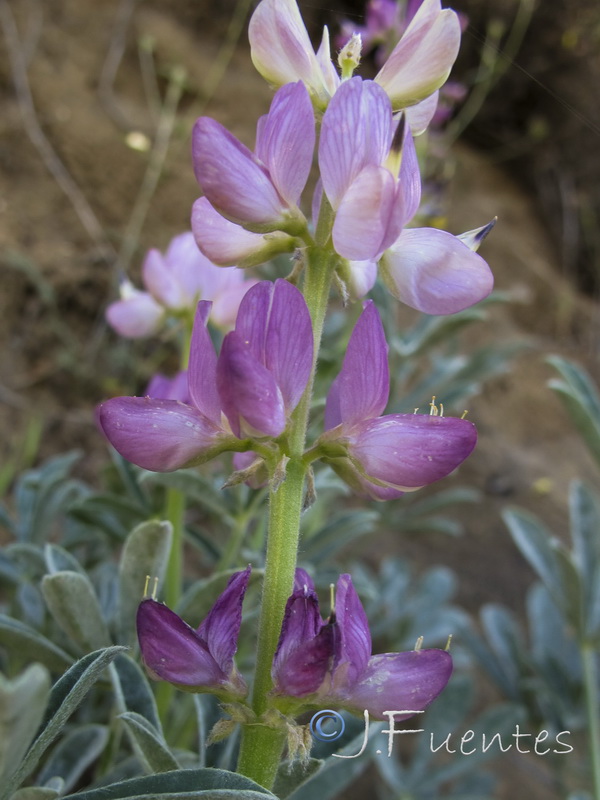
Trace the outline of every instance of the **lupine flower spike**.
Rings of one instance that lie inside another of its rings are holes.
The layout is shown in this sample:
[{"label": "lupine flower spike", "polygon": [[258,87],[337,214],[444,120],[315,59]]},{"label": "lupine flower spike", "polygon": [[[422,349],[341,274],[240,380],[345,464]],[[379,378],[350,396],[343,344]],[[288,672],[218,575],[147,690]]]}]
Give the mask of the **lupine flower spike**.
[{"label": "lupine flower spike", "polygon": [[250,575],[251,567],[231,575],[226,588],[216,601],[206,618],[197,629],[191,627],[165,605],[156,601],[153,597],[143,599],[137,614],[137,631],[143,662],[151,677],[158,680],[164,680],[190,692],[210,692],[224,699],[242,699],[247,693],[247,685],[233,663],[241,622],[243,601]]},{"label": "lupine flower spike", "polygon": [[381,416],[387,404],[389,395],[389,371],[385,335],[379,315],[372,301],[367,301],[349,341],[341,372],[334,381],[328,394],[325,413],[325,432],[316,443],[325,453],[324,458],[343,479],[358,492],[377,500],[390,500],[438,480],[453,471],[473,450],[477,437],[475,426],[469,420],[428,414],[394,414]]},{"label": "lupine flower spike", "polygon": [[382,719],[386,710],[400,710],[421,711],[435,699],[446,686],[452,671],[452,658],[445,649],[417,649],[407,652],[373,655],[368,621],[349,574],[340,575],[335,592],[335,606],[326,622],[321,618],[318,600],[313,582],[304,570],[297,568],[294,590],[287,603],[280,639],[273,663],[272,674],[274,685],[272,693],[273,702],[283,709],[303,706],[325,708],[333,705],[361,715],[366,708],[372,718]]}]

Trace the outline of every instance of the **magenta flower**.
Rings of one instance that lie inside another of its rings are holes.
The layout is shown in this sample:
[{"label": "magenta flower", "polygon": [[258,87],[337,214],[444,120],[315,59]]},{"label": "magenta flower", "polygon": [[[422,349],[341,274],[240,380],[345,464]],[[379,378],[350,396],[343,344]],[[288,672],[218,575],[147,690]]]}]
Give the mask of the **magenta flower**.
[{"label": "magenta flower", "polygon": [[199,303],[192,337],[188,375],[189,403],[148,397],[116,397],[98,406],[97,416],[100,427],[110,442],[123,457],[145,469],[164,472],[204,462],[223,452],[249,450],[253,439],[278,436],[285,430],[289,416],[298,403],[306,387],[312,366],[313,346],[311,319],[302,294],[284,279],[274,282],[263,281],[252,287],[242,300],[237,317],[235,330],[226,335],[218,359],[206,326],[211,304],[205,301]]},{"label": "magenta flower", "polygon": [[383,719],[385,710],[420,712],[437,697],[448,683],[452,670],[452,659],[447,651],[435,649],[371,655],[372,644],[367,618],[349,575],[340,575],[335,594],[335,608],[326,622],[322,620],[313,582],[304,570],[297,568],[294,590],[287,603],[278,646],[273,662],[272,675],[274,684],[273,695],[275,703],[285,708],[288,697],[300,702],[304,705],[323,708],[334,705],[361,715],[366,708],[372,718]]},{"label": "magenta flower", "polygon": [[475,445],[477,436],[475,426],[468,420],[442,416],[411,414],[395,414],[381,416],[387,404],[389,395],[389,371],[385,336],[379,315],[372,301],[367,302],[350,338],[341,371],[331,386],[327,399],[325,414],[325,432],[317,442],[325,452],[324,460],[355,490],[376,500],[393,499],[447,476],[470,454]]},{"label": "magenta flower", "polygon": [[257,281],[245,281],[242,270],[218,268],[197,248],[192,232],[175,236],[164,255],[155,249],[149,250],[142,268],[142,278],[146,291],[137,290],[128,280],[121,285],[121,299],[107,307],[106,316],[109,323],[121,336],[132,338],[150,336],[158,331],[167,313],[177,314],[194,309],[199,299],[212,300],[211,322],[225,329],[232,326],[241,300],[245,292]]},{"label": "magenta flower", "polygon": [[141,653],[145,667],[152,678],[169,682],[189,692],[210,692],[229,700],[242,699],[247,693],[246,683],[235,667],[233,660],[236,650],[242,615],[242,604],[249,580],[251,568],[247,568],[231,576],[225,589],[216,601],[206,618],[197,629],[191,627],[165,605],[148,598],[143,600],[137,611],[137,630]]},{"label": "magenta flower", "polygon": [[193,158],[196,177],[207,199],[215,210],[228,219],[252,231],[262,233],[281,230],[294,235],[305,228],[307,222],[297,206],[310,172],[315,141],[315,127],[313,110],[307,90],[301,81],[281,88],[274,96],[269,113],[259,120],[255,153],[251,151],[216,121],[208,117],[200,117],[194,126],[193,137]]}]

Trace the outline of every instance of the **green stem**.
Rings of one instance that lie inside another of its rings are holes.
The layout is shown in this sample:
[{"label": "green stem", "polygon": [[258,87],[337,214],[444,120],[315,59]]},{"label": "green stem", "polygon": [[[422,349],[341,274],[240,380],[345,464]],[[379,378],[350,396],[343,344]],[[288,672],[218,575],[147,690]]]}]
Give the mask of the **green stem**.
[{"label": "green stem", "polygon": [[[164,517],[172,524],[172,538],[165,579],[164,597],[166,605],[174,611],[182,594],[183,576],[183,553],[186,499],[185,494],[181,490],[174,488],[167,488]],[[193,315],[189,315],[183,321],[180,345],[180,370],[188,369],[189,355],[193,323]],[[166,682],[161,682],[158,686],[156,692],[156,700],[159,713],[162,723],[166,727],[168,710],[174,691],[172,685]]]},{"label": "green stem", "polygon": [[[279,637],[286,603],[292,589],[296,564],[306,468],[302,460],[305,443],[316,366],[333,272],[333,256],[329,248],[313,246],[308,251],[304,288],[304,295],[312,318],[315,356],[310,380],[305,392],[290,421],[288,461],[285,480],[276,491],[270,491],[269,524],[263,593],[259,626],[257,656],[253,695],[253,709],[258,718],[268,709],[268,694],[272,686],[271,667]],[[238,771],[268,788],[272,788],[286,738],[282,732],[259,725],[251,725],[244,728],[238,767]]]},{"label": "green stem", "polygon": [[598,690],[598,676],[596,660],[598,654],[592,645],[586,643],[581,646],[581,653],[583,665],[585,698],[589,730],[590,756],[594,790],[594,800],[600,800],[600,700]]},{"label": "green stem", "polygon": [[173,530],[171,546],[166,576],[164,593],[166,605],[173,610],[176,606],[181,595],[182,585],[182,561],[184,518],[186,503],[185,495],[179,489],[167,488],[165,517],[171,523]]}]

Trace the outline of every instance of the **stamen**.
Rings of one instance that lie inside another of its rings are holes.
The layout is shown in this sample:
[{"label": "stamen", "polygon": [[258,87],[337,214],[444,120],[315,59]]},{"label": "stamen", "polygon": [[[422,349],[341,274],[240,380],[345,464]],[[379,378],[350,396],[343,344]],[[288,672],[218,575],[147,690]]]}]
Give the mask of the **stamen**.
[{"label": "stamen", "polygon": [[429,405],[430,405],[430,415],[433,416],[438,416],[439,412],[438,408],[435,404],[436,396],[432,396],[432,400]]},{"label": "stamen", "polygon": [[450,649],[450,647],[453,636],[451,633],[448,637],[448,639],[445,647],[445,651],[448,652]]},{"label": "stamen", "polygon": [[330,600],[331,616],[335,615],[335,584],[331,583],[329,589],[330,587]]},{"label": "stamen", "polygon": [[423,644],[424,638],[423,636],[419,636],[415,644],[414,650],[417,652],[421,650]]},{"label": "stamen", "polygon": [[466,418],[468,414],[468,410],[464,410],[462,416],[461,414],[461,419],[465,419]]},{"label": "stamen", "polygon": [[[150,596],[151,599],[156,600],[157,596],[157,591],[159,579],[157,576],[152,579],[150,575],[146,575],[143,594],[143,598]],[[153,580],[153,585],[151,594],[149,595],[148,591],[149,585],[151,580]]]},{"label": "stamen", "polygon": [[413,413],[416,414],[418,413],[419,409],[419,407],[418,407],[416,408],[415,408]]}]

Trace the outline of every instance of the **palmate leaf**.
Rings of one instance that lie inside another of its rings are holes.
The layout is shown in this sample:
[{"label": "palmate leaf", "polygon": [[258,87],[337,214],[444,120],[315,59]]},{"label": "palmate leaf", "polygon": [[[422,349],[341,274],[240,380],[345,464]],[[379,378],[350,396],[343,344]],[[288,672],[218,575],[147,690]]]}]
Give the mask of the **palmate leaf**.
[{"label": "palmate leaf", "polygon": [[126,798],[136,798],[136,800],[223,800],[266,800],[266,798],[276,798],[273,794],[249,779],[237,774],[223,770],[208,768],[187,770],[179,770],[123,781],[119,783],[66,796],[63,800],[122,800]]}]

